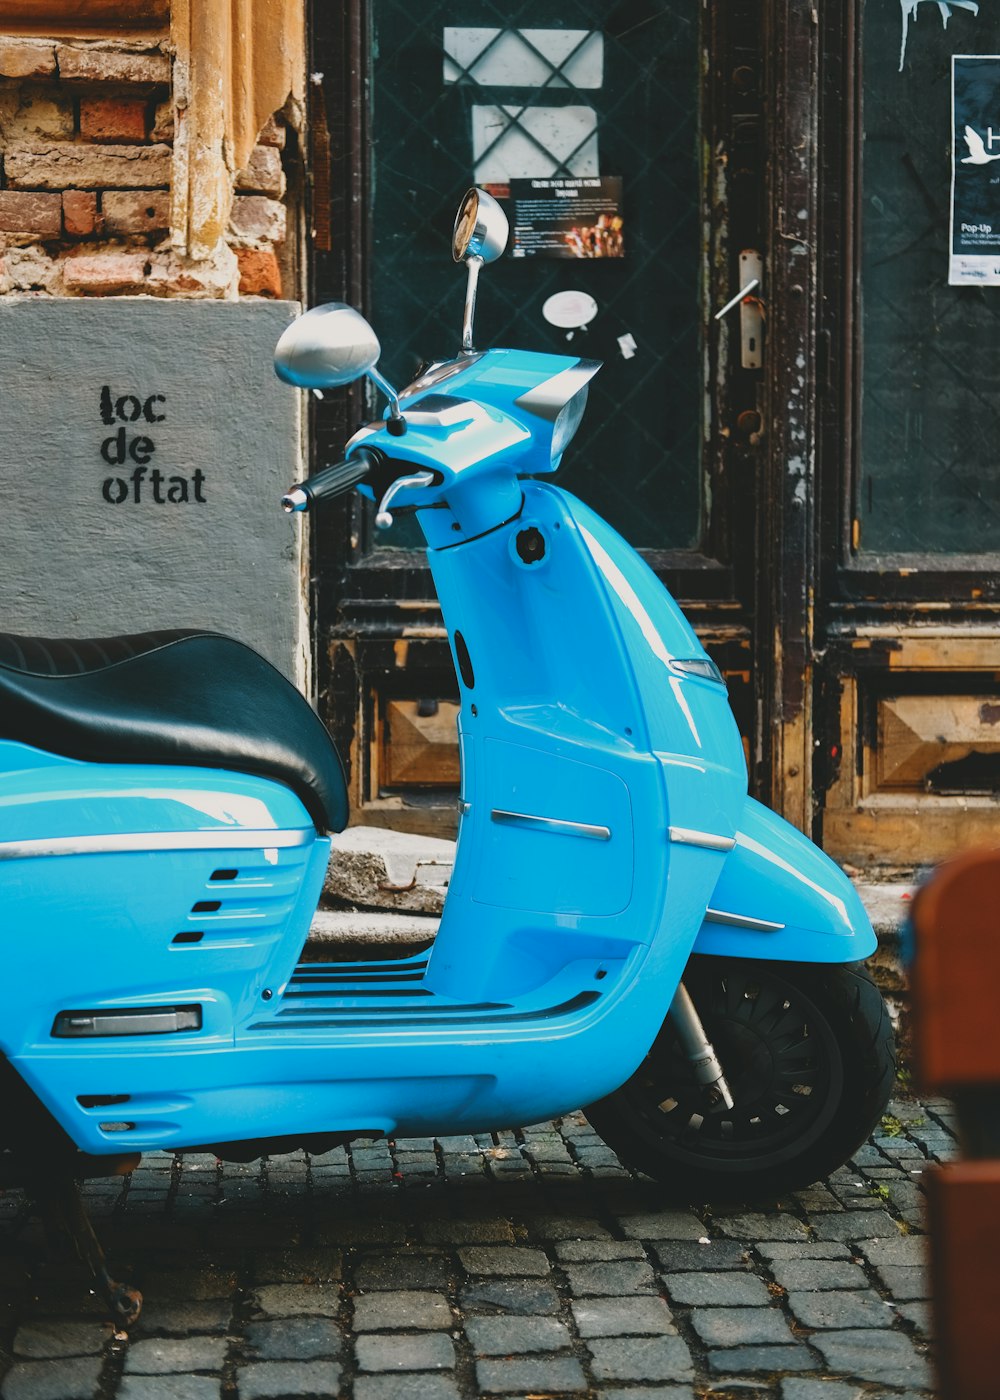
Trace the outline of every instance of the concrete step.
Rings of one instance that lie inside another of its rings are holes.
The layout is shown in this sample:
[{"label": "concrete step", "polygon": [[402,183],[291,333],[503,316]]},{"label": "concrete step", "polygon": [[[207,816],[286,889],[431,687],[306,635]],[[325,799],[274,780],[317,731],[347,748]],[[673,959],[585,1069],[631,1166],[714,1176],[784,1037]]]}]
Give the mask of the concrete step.
[{"label": "concrete step", "polygon": [[394,831],[386,828],[354,826],[335,836],[324,892],[330,903],[403,914],[440,915],[454,863],[455,841]]},{"label": "concrete step", "polygon": [[878,882],[856,878],[853,882],[878,936],[890,937],[898,935],[909,914],[909,910],[917,886],[913,882],[889,881]]},{"label": "concrete step", "polygon": [[406,947],[432,941],[436,934],[439,922],[437,917],[379,911],[330,909],[321,907],[315,915],[310,932],[309,947],[319,953],[347,944],[364,946],[361,957],[382,955],[387,948]]}]

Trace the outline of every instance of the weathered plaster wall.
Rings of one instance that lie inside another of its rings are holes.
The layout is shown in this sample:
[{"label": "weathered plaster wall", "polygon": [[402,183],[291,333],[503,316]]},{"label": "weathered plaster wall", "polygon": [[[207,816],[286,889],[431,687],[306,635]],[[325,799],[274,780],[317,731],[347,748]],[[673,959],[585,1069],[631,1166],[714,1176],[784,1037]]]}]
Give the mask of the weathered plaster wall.
[{"label": "weathered plaster wall", "polygon": [[305,60],[303,0],[0,0],[0,539],[0,629],[42,635],[93,636],[181,625],[207,626],[244,638],[307,689],[309,656],[303,533],[278,509],[278,496],[303,471],[302,396],[278,383],[270,366],[274,343],[296,309],[291,302],[263,300],[296,295],[296,180],[285,173],[295,162]]},{"label": "weathered plaster wall", "polygon": [[300,527],[279,509],[279,498],[299,468],[302,396],[276,380],[271,365],[272,347],[298,307],[288,302],[157,301],[152,299],[78,300],[38,298],[0,301],[0,382],[4,387],[0,461],[0,630],[47,636],[98,636],[172,626],[205,626],[247,640],[301,686],[308,680],[308,629],[304,610]]}]

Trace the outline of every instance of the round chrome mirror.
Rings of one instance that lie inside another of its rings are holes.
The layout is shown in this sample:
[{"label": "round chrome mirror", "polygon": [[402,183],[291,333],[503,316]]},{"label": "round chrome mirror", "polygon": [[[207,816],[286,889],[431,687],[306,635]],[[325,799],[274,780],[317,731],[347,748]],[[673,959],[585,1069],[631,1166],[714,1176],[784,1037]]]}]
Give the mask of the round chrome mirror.
[{"label": "round chrome mirror", "polygon": [[380,356],[379,341],[372,328],[358,311],[346,304],[330,303],[312,309],[293,321],[281,335],[274,352],[274,368],[279,378],[297,387],[309,389],[327,389],[349,384],[372,372]]},{"label": "round chrome mirror", "polygon": [[483,189],[474,186],[465,194],[455,221],[452,246],[454,261],[459,262],[475,258],[488,264],[500,257],[506,248],[509,234],[509,226],[507,218],[497,201]]}]

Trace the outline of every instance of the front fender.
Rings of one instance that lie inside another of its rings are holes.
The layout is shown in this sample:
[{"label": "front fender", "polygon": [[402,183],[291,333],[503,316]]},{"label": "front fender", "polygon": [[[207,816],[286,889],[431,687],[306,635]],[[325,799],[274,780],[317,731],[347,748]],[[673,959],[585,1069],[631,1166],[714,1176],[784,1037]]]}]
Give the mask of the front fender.
[{"label": "front fender", "polygon": [[697,954],[818,963],[844,963],[866,959],[878,946],[869,917],[849,879],[837,865],[796,828],[751,798],[746,799],[734,847],[727,857],[692,952]]}]

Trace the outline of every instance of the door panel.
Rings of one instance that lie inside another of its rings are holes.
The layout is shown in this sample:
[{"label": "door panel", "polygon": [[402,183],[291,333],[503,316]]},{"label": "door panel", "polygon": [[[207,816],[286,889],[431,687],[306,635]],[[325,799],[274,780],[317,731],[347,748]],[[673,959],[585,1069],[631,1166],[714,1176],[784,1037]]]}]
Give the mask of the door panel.
[{"label": "door panel", "polygon": [[[561,474],[561,483],[588,501],[637,546],[691,548],[700,542],[702,519],[699,322],[698,9],[692,2],[603,5],[591,0],[499,6],[446,1],[422,7],[419,26],[401,0],[374,0],[372,91],[372,317],[384,348],[383,371],[397,383],[409,382],[420,363],[454,354],[459,345],[465,278],[449,257],[453,214],[468,185],[531,177],[619,176],[623,181],[624,258],[506,257],[486,270],[480,284],[476,341],[602,359],[605,367],[593,382],[588,412]],[[548,324],[541,309],[552,294],[571,288],[593,296],[599,311],[588,327],[568,332]]]}]

